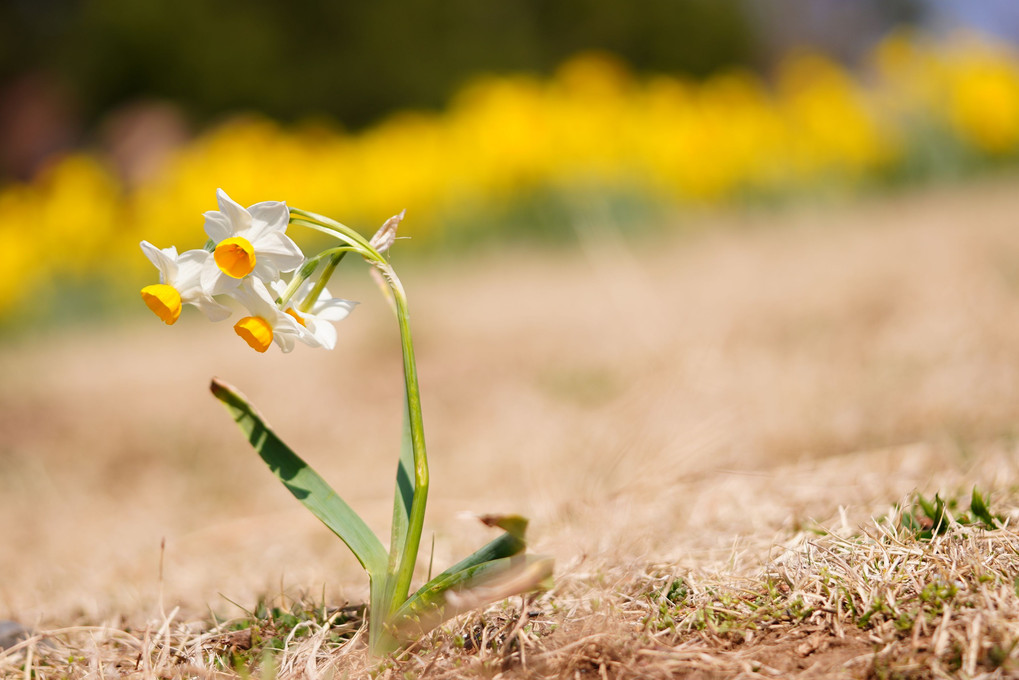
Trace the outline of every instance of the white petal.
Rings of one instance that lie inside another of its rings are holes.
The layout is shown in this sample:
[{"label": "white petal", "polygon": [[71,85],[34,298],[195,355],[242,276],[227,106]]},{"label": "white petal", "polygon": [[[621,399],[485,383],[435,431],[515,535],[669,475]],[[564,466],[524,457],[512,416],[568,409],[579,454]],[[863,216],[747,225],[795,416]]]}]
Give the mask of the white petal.
[{"label": "white petal", "polygon": [[274,332],[274,340],[284,353],[289,353],[294,349],[295,343],[294,335],[277,333]]},{"label": "white petal", "polygon": [[266,257],[257,257],[255,266],[249,276],[249,278],[258,280],[269,286],[274,287],[279,278],[279,269],[267,255]]},{"label": "white petal", "polygon": [[260,316],[255,308],[260,306],[260,302],[256,294],[251,290],[249,285],[239,285],[229,294],[242,305],[249,315]]},{"label": "white petal", "polygon": [[325,300],[321,299],[313,306],[312,310],[315,316],[325,321],[336,322],[345,319],[358,303],[353,301],[335,298]]},{"label": "white petal", "polygon": [[233,233],[237,233],[248,229],[251,225],[251,215],[244,208],[234,201],[221,189],[217,189],[217,201],[221,212],[225,214],[231,225]]},{"label": "white petal", "polygon": [[298,335],[296,339],[309,346],[315,348],[319,348],[323,347],[321,342],[312,332],[305,332],[305,333]]},{"label": "white petal", "polygon": [[[273,256],[264,256],[256,261],[256,264],[249,277],[257,279],[271,286],[275,285],[275,282],[279,281],[280,271]],[[295,269],[292,266],[289,270]]]},{"label": "white petal", "polygon": [[201,310],[210,321],[220,321],[229,317],[232,313],[231,309],[215,301],[211,296],[204,294],[199,294],[192,297],[190,295],[184,302],[191,304]]},{"label": "white petal", "polygon": [[305,344],[315,348],[322,347],[322,343],[314,331],[315,325],[315,319],[311,316],[294,310],[296,314],[300,315],[305,324],[304,326],[297,324],[298,334],[296,338]]},{"label": "white petal", "polygon": [[211,295],[229,294],[238,288],[242,280],[231,277],[220,270],[212,258],[210,259],[203,268],[201,272],[200,282],[201,288]]},{"label": "white petal", "polygon": [[289,221],[289,210],[284,202],[274,201],[267,201],[254,204],[247,209],[252,219],[252,227],[251,236],[252,240],[256,240],[269,233],[281,233],[285,231]]},{"label": "white petal", "polygon": [[295,341],[299,339],[304,340],[306,335],[310,335],[307,330],[303,327],[290,315],[279,311],[276,320],[270,322],[273,326],[273,339],[281,348],[285,352],[290,352],[294,347]]},{"label": "white petal", "polygon": [[334,326],[329,322],[317,319],[313,319],[306,322],[309,329],[323,348],[330,350],[334,349],[337,339],[337,332]]},{"label": "white petal", "polygon": [[217,243],[233,236],[236,231],[229,218],[225,213],[218,211],[208,211],[204,213],[205,220],[204,225],[204,229],[209,238],[213,241]]},{"label": "white petal", "polygon": [[201,286],[202,273],[208,265],[212,254],[202,249],[193,249],[180,254],[176,262],[178,270],[176,277],[177,288],[181,290]]},{"label": "white petal", "polygon": [[276,297],[282,297],[290,283],[278,278],[276,278],[269,282],[269,287],[272,293],[275,293]]},{"label": "white petal", "polygon": [[256,256],[256,263],[259,258],[266,257],[270,258],[274,265],[284,272],[294,270],[304,262],[304,255],[295,242],[283,233],[277,232],[271,232],[264,235],[252,243]]},{"label": "white petal", "polygon": [[146,256],[157,268],[160,272],[160,282],[172,285],[175,281],[178,273],[177,258],[177,252],[175,246],[160,250],[149,242],[143,240],[140,244],[141,248]]},{"label": "white petal", "polygon": [[298,323],[294,317],[289,314],[278,310],[278,308],[273,326],[275,331],[285,335],[291,335],[295,337],[299,337],[307,333],[306,329]]},{"label": "white petal", "polygon": [[[262,317],[275,328],[277,318],[281,313],[273,300],[264,283],[258,279],[248,278],[233,291],[233,296],[240,301],[252,315]],[[286,317],[296,324],[293,319],[288,316]]]}]

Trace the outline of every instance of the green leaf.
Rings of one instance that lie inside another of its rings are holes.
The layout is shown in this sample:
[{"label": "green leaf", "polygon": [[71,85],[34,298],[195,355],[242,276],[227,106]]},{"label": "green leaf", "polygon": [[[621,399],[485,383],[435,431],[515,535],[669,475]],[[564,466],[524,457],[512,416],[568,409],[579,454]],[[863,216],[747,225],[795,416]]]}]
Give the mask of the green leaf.
[{"label": "green leaf", "polygon": [[397,578],[395,573],[384,573],[371,576],[368,636],[369,636],[369,648],[373,656],[380,657],[396,650],[399,646],[399,641],[394,637],[393,632],[387,623],[391,618],[392,610],[394,606],[393,600]]},{"label": "green leaf", "polygon": [[[393,612],[403,602],[394,602],[398,577],[399,564],[408,536],[410,514],[415,488],[414,465],[409,413],[405,405],[400,459],[397,468],[390,551],[387,572],[372,579],[371,590],[370,615],[374,620],[389,621]],[[387,625],[369,625],[369,646],[376,657],[395,651],[399,644]]]},{"label": "green leaf", "polygon": [[[494,563],[503,564],[502,560],[518,555],[526,549],[524,535],[528,520],[519,516],[485,516],[480,519],[486,524],[506,529],[504,533],[474,553],[444,571],[419,588],[397,611],[396,618],[419,614],[442,600],[446,591],[453,588],[462,587],[475,576],[479,577],[490,572]],[[479,572],[480,567],[486,567]]]},{"label": "green leaf", "polygon": [[478,519],[487,526],[500,528],[520,541],[524,543],[528,520],[520,515],[484,515]]},{"label": "green leaf", "polygon": [[397,573],[399,565],[395,563],[403,553],[407,538],[409,519],[415,488],[413,447],[408,409],[405,404],[404,410],[402,442],[396,477],[396,492],[394,496],[394,505],[390,551],[390,561],[389,568],[392,573]]},{"label": "green leaf", "polygon": [[255,449],[272,471],[296,498],[343,541],[373,578],[385,574],[388,555],[380,541],[365,523],[314,470],[281,441],[265,423],[259,413],[232,387],[214,378],[211,385],[212,394],[224,403]]},{"label": "green leaf", "polygon": [[936,493],[932,502],[927,500],[921,495],[917,493],[917,501],[926,517],[930,520],[931,526],[929,530],[925,530],[923,538],[931,538],[936,535],[941,535],[948,531],[949,518],[946,512],[946,505],[939,493]]},{"label": "green leaf", "polygon": [[984,499],[975,486],[973,486],[970,509],[974,516],[978,519],[989,529],[994,529],[998,528],[998,523],[996,518],[989,510]]},{"label": "green leaf", "polygon": [[513,515],[507,516],[501,516],[485,515],[480,520],[488,526],[503,528],[505,533],[435,577],[421,588],[418,592],[428,588],[430,584],[438,582],[445,577],[461,572],[475,565],[501,558],[515,555],[525,550],[526,544],[524,537],[528,521],[522,517]]},{"label": "green leaf", "polygon": [[392,627],[397,638],[408,639],[426,632],[450,618],[512,596],[538,589],[551,587],[554,559],[538,555],[516,555],[474,564],[455,573],[444,573],[415,593],[392,617]]}]

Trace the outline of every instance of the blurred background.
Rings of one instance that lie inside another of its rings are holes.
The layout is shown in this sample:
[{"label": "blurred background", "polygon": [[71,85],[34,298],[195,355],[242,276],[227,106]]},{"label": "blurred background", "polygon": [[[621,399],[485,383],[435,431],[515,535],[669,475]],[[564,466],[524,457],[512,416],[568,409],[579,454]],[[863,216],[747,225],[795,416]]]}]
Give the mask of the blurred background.
[{"label": "blurred background", "polygon": [[935,0],[863,1],[636,0],[624,5],[606,0],[539,0],[340,3],[221,0],[200,3],[46,0],[11,0],[0,4],[0,331],[125,307],[125,294],[154,274],[136,246],[141,239],[182,249],[201,246],[201,212],[214,208],[214,190],[221,187],[243,204],[273,199],[333,216],[369,232],[399,209],[408,209],[406,253],[518,239],[571,242],[580,224],[599,220],[629,232],[681,225],[683,216],[718,208],[763,209],[800,200],[825,201],[1013,168],[1019,148],[1019,10],[1006,0],[957,3]]},{"label": "blurred background", "polygon": [[[387,529],[401,407],[399,350],[389,311],[353,262],[332,292],[364,302],[342,325],[337,351],[254,354],[223,324],[210,324],[190,307],[171,330],[151,315],[137,295],[157,274],[137,244],[201,248],[203,218],[220,186],[242,205],[273,199],[328,215],[370,234],[390,215],[408,209],[393,256],[411,296],[433,473],[428,532],[436,536],[435,566],[449,564],[487,539],[466,512],[519,512],[532,517],[536,549],[556,555],[563,572],[587,560],[749,565],[809,522],[838,517],[842,506],[877,514],[915,488],[949,491],[943,470],[975,471],[978,457],[1003,456],[960,487],[1015,484],[1019,397],[1019,6],[1011,0],[511,0],[377,0],[366,2],[235,0],[6,0],[0,3],[0,527],[0,618],[51,622],[125,615],[167,596],[206,616],[206,602],[234,612],[218,595],[246,605],[291,583],[329,586],[330,601],[364,598],[364,584],[353,558],[279,487],[204,389],[213,374],[235,383],[380,533]],[[308,253],[309,234],[292,232]]]}]

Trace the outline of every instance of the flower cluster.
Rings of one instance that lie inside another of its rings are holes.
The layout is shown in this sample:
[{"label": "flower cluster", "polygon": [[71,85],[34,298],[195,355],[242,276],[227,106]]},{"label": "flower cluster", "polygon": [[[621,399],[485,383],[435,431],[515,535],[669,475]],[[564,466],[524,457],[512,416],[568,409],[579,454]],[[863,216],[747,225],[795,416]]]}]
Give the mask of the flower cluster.
[{"label": "flower cluster", "polygon": [[265,352],[274,341],[285,352],[292,351],[297,340],[313,347],[334,348],[337,334],[331,323],[344,319],[357,303],[332,297],[326,288],[307,278],[291,274],[290,280],[281,279],[281,274],[296,272],[306,261],[299,247],[285,232],[290,220],[290,212],[285,203],[273,201],[256,203],[245,210],[221,189],[217,193],[219,210],[205,212],[205,231],[209,239],[206,249],[189,250],[179,254],[174,246],[162,250],[147,241],[140,242],[143,252],[160,272],[160,283],[142,287],[141,295],[145,303],[165,324],[172,325],[178,320],[184,303],[198,307],[211,321],[219,321],[231,316],[231,309],[216,299],[226,297],[236,300],[249,313],[234,324],[235,332],[258,352]]}]

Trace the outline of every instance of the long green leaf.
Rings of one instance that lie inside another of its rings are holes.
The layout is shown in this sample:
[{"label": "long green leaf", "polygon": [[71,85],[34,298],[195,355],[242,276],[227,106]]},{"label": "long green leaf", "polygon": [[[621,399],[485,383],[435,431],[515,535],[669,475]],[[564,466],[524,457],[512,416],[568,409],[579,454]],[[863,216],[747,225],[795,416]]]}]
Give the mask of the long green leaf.
[{"label": "long green leaf", "polygon": [[382,544],[367,525],[310,466],[285,445],[265,423],[259,413],[234,389],[215,378],[210,387],[215,397],[224,403],[255,449],[272,471],[296,498],[343,541],[373,578],[383,576],[387,565],[387,554]]}]

